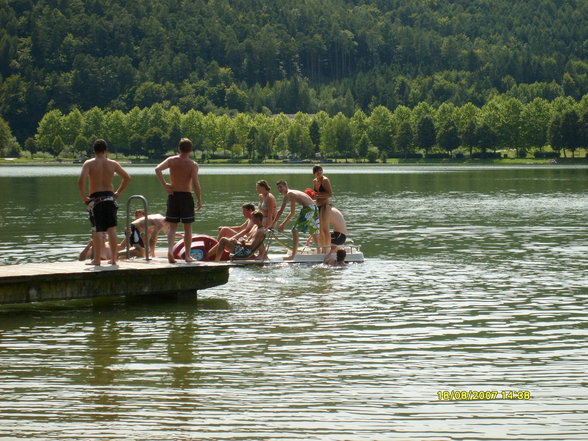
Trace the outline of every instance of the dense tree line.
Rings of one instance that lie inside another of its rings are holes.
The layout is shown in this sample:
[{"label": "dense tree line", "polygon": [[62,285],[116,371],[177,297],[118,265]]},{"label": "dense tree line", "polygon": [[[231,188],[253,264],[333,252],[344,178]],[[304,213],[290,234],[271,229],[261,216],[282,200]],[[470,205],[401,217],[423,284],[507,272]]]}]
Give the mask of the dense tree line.
[{"label": "dense tree line", "polygon": [[41,151],[67,157],[87,155],[94,138],[106,138],[113,154],[139,155],[157,158],[174,152],[181,136],[192,138],[200,157],[207,159],[218,157],[259,161],[269,158],[367,158],[372,161],[385,158],[450,157],[459,149],[458,156],[490,156],[498,150],[515,150],[520,158],[531,152],[541,153],[548,144],[558,157],[567,150],[574,154],[577,149],[588,145],[588,94],[578,101],[566,96],[551,101],[537,98],[528,103],[506,96],[495,97],[481,107],[468,103],[460,107],[448,102],[435,107],[425,102],[413,107],[399,106],[392,110],[378,105],[370,114],[358,109],[350,118],[339,112],[332,117],[323,111],[313,115],[300,112],[294,115],[273,115],[239,113],[234,116],[200,112],[192,109],[183,113],[177,106],[165,107],[159,103],[145,108],[135,107],[126,113],[119,110],[106,111],[95,107],[85,112],[75,109],[65,114],[56,108],[43,116],[34,139],[30,138],[25,145],[29,152]]},{"label": "dense tree line", "polygon": [[176,106],[183,114],[192,110],[208,113],[317,113],[324,110],[330,117],[341,113],[350,119],[357,111],[370,112],[380,105],[393,110],[399,106],[415,107],[421,103],[437,107],[446,102],[460,107],[470,102],[479,108],[503,93],[526,104],[539,97],[550,101],[566,95],[578,100],[588,92],[588,3],[584,0],[353,0],[291,0],[285,3],[267,0],[43,0],[0,0],[0,113],[21,143],[34,134],[39,122],[48,111],[58,110],[67,115],[77,107],[82,114],[96,106],[111,112],[129,113],[134,107],[145,108],[161,102],[165,107]]}]

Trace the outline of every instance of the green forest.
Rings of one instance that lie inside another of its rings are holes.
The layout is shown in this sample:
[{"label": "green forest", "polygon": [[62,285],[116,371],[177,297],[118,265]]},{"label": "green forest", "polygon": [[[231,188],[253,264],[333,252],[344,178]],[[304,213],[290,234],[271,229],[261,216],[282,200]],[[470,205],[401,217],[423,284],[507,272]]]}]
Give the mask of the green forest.
[{"label": "green forest", "polygon": [[57,155],[85,153],[95,137],[107,138],[113,151],[132,155],[161,156],[174,149],[180,136],[191,136],[202,155],[259,160],[270,157],[313,158],[317,155],[348,158],[429,156],[465,152],[473,155],[511,148],[520,158],[532,151],[574,152],[587,144],[588,74],[588,0],[297,0],[283,1],[249,0],[0,0],[0,155],[46,153]]}]

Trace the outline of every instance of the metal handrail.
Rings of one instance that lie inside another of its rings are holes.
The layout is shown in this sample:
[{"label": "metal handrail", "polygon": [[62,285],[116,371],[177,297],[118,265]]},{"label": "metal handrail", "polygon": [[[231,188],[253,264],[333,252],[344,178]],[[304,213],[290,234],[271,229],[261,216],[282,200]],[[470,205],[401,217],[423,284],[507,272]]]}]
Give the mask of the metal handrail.
[{"label": "metal handrail", "polygon": [[144,242],[145,246],[145,257],[148,262],[150,259],[149,241],[148,222],[148,201],[144,196],[140,195],[133,195],[128,198],[127,203],[126,211],[127,217],[127,229],[125,230],[126,244],[126,256],[128,260],[130,257],[130,203],[132,199],[138,199],[142,200],[144,208],[144,222],[145,238]]}]

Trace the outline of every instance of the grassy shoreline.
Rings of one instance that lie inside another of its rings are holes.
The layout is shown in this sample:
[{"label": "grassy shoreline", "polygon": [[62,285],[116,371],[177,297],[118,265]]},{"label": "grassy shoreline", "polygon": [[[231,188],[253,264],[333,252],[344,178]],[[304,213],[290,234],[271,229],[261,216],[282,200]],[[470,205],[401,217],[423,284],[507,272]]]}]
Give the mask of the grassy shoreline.
[{"label": "grassy shoreline", "polygon": [[[311,165],[317,163],[339,165],[421,165],[538,165],[553,164],[551,159],[519,158],[484,159],[404,159],[390,158],[385,163],[350,160],[297,161],[277,160],[268,160],[261,162],[252,162],[244,160],[217,159],[207,161],[200,164],[213,165]],[[36,159],[24,158],[0,158],[0,165],[72,165],[81,166],[80,162],[73,159],[43,158]],[[160,160],[151,160],[147,158],[136,158],[114,157],[110,156],[120,162],[132,165],[156,165]],[[588,164],[588,157],[577,158],[559,158],[556,164]]]}]

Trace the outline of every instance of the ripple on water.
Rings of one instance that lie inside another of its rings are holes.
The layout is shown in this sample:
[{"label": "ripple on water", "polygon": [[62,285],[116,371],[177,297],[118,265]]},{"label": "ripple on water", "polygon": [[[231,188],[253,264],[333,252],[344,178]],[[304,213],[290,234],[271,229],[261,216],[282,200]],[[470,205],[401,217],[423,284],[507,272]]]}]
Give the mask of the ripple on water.
[{"label": "ripple on water", "polygon": [[[349,219],[351,235],[363,248],[367,262],[338,269],[321,266],[290,265],[231,269],[229,284],[201,291],[198,300],[126,299],[69,302],[0,308],[0,435],[8,438],[69,439],[298,439],[302,440],[429,439],[584,439],[588,397],[585,373],[588,352],[586,254],[588,243],[583,233],[587,201],[576,193],[557,190],[513,191],[512,186],[529,176],[522,171],[505,184],[493,180],[477,187],[474,180],[463,183],[464,169],[454,170],[444,186],[442,169],[425,173],[402,188],[392,175],[375,181],[375,193],[348,191],[336,201]],[[69,260],[89,236],[81,230],[52,231],[59,222],[54,222],[40,233],[14,227],[17,234],[0,240],[1,263]],[[438,391],[530,391],[531,400],[439,401]],[[10,216],[19,223],[27,210],[0,211],[2,222]],[[217,190],[218,196],[240,206],[241,195]],[[220,213],[228,218],[233,211],[223,205]],[[76,216],[76,207],[65,207],[69,216]]]}]

